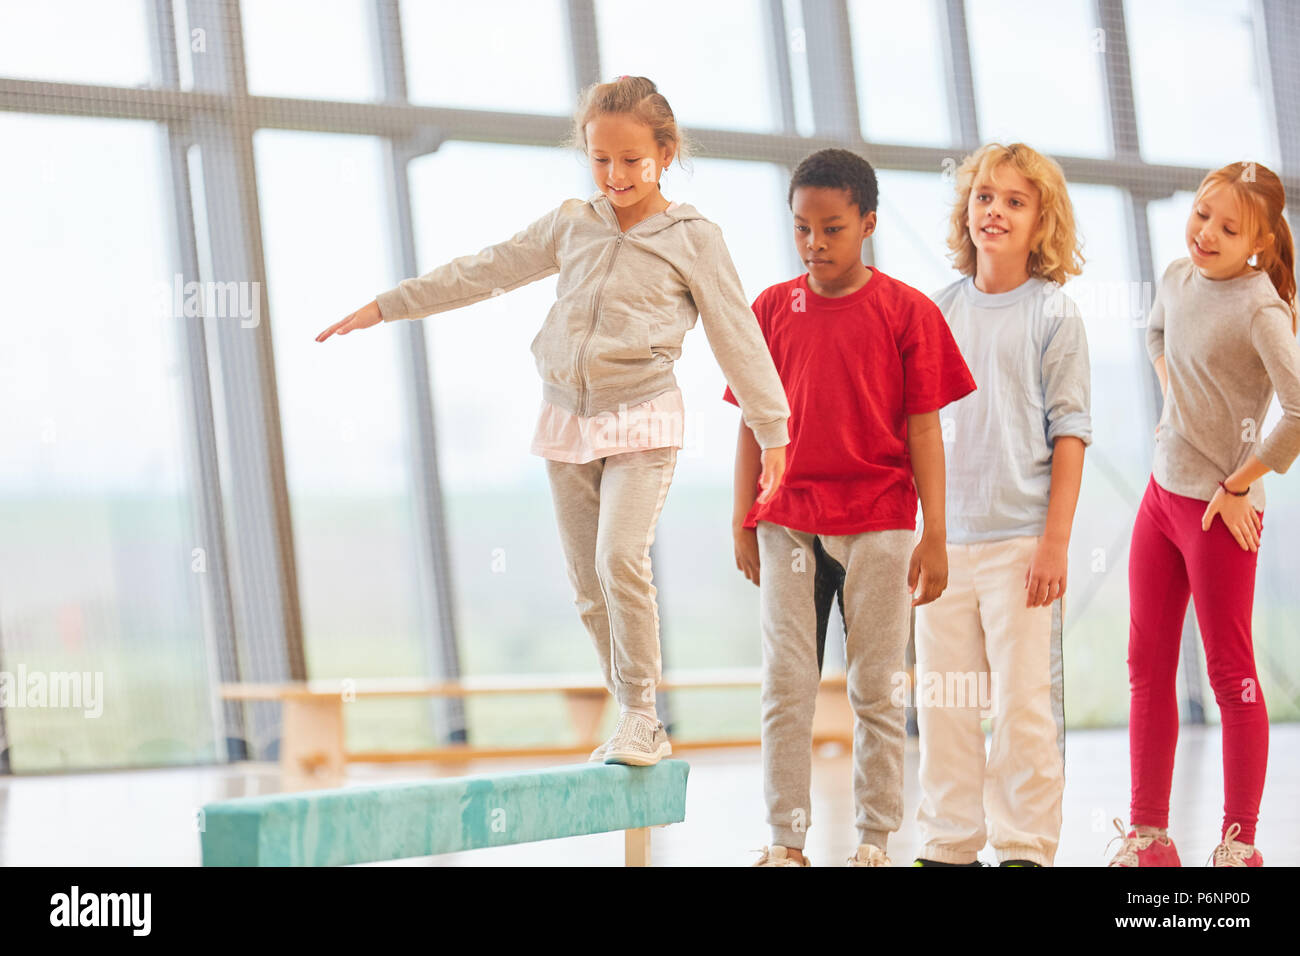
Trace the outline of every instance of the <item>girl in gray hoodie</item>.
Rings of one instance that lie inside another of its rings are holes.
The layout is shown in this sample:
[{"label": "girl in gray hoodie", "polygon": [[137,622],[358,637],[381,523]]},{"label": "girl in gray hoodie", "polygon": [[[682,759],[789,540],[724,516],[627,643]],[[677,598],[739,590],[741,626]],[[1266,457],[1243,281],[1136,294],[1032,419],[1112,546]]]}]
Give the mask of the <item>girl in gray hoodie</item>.
[{"label": "girl in gray hoodie", "polygon": [[708,342],[742,409],[744,419],[762,448],[761,502],[775,494],[783,474],[789,409],[783,388],[718,226],[688,204],[668,202],[658,186],[663,171],[686,151],[670,105],[647,77],[622,76],[586,89],[575,115],[571,144],[586,152],[597,191],[586,199],[568,199],[511,238],[402,282],[321,333],[317,340],[390,321],[419,318],[469,305],[558,273],[557,297],[531,347],[542,382],[542,403],[532,450],[545,459],[575,604],[597,650],[606,685],[621,707],[616,733],[590,755],[593,761],[650,766],[672,751],[654,703],[661,672],[656,591],[652,583],[650,548],[681,445],[681,397],[673,371],[686,332],[701,318]]}]

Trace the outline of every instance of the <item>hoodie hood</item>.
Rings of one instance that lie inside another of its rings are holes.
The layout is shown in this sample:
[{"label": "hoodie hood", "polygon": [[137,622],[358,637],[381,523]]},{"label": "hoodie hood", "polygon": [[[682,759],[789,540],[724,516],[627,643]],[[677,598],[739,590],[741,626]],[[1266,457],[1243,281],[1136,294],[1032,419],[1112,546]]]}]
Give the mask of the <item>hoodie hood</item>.
[{"label": "hoodie hood", "polygon": [[[637,223],[634,227],[640,235],[650,235],[661,231],[680,221],[706,219],[692,204],[677,202],[659,214],[655,214]],[[622,231],[612,203],[602,191],[597,190],[589,197],[588,202],[602,219],[617,230]]]}]

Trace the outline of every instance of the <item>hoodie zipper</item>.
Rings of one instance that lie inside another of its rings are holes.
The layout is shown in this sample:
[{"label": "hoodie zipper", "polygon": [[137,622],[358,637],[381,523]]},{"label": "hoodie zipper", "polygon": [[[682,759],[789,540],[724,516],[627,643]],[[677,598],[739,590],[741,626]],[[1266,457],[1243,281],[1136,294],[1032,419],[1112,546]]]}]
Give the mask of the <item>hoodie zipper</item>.
[{"label": "hoodie zipper", "polygon": [[604,286],[612,270],[624,239],[630,231],[645,222],[664,214],[667,210],[661,211],[631,226],[627,232],[620,231],[616,240],[613,254],[593,298],[592,319],[590,326],[579,348],[574,367],[575,374],[580,383],[580,399],[577,413],[578,417],[589,417],[590,391],[587,377],[584,372],[583,367],[587,349],[599,322],[599,305]]},{"label": "hoodie zipper", "polygon": [[614,252],[593,298],[592,319],[590,326],[579,348],[575,362],[575,373],[579,380],[581,389],[579,407],[577,413],[578,417],[589,417],[589,394],[588,381],[583,369],[583,365],[587,348],[594,335],[599,319],[599,305],[604,286],[612,270],[625,235],[621,231],[615,242]]}]

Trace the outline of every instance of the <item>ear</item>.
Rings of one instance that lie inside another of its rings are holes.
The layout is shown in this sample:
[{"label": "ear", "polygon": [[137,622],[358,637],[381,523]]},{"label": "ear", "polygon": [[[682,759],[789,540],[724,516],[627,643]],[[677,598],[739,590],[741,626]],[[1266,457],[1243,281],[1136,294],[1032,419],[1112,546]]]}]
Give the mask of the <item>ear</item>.
[{"label": "ear", "polygon": [[873,233],[877,225],[877,215],[876,211],[872,211],[862,218],[864,235],[869,236]]}]

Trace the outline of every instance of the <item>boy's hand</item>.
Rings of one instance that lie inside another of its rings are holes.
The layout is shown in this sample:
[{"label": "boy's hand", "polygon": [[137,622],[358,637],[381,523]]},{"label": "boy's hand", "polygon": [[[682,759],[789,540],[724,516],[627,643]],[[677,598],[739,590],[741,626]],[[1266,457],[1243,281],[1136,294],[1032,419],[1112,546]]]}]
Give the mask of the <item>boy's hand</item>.
[{"label": "boy's hand", "polygon": [[921,540],[914,549],[911,558],[908,577],[909,591],[914,594],[912,607],[929,603],[938,598],[946,587],[948,574],[948,567],[945,537],[923,531]]},{"label": "boy's hand", "polygon": [[786,446],[763,449],[761,455],[762,473],[759,479],[759,485],[762,490],[757,499],[758,504],[766,503],[778,490],[782,482],[786,466]]},{"label": "boy's hand", "polygon": [[1203,531],[1208,531],[1212,525],[1214,516],[1218,515],[1243,550],[1258,551],[1262,526],[1259,514],[1249,502],[1249,497],[1232,495],[1219,488],[1215,493],[1203,515],[1202,526]]},{"label": "boy's hand", "polygon": [[1068,544],[1058,539],[1041,536],[1026,574],[1025,585],[1027,592],[1026,607],[1048,606],[1066,592]]},{"label": "boy's hand", "polygon": [[735,558],[737,568],[744,573],[745,577],[755,585],[759,585],[760,558],[757,540],[756,529],[737,526],[733,530]]},{"label": "boy's hand", "polygon": [[371,302],[329,327],[317,336],[316,341],[323,342],[332,335],[336,333],[344,335],[353,330],[369,328],[381,322],[382,316],[376,300]]}]

